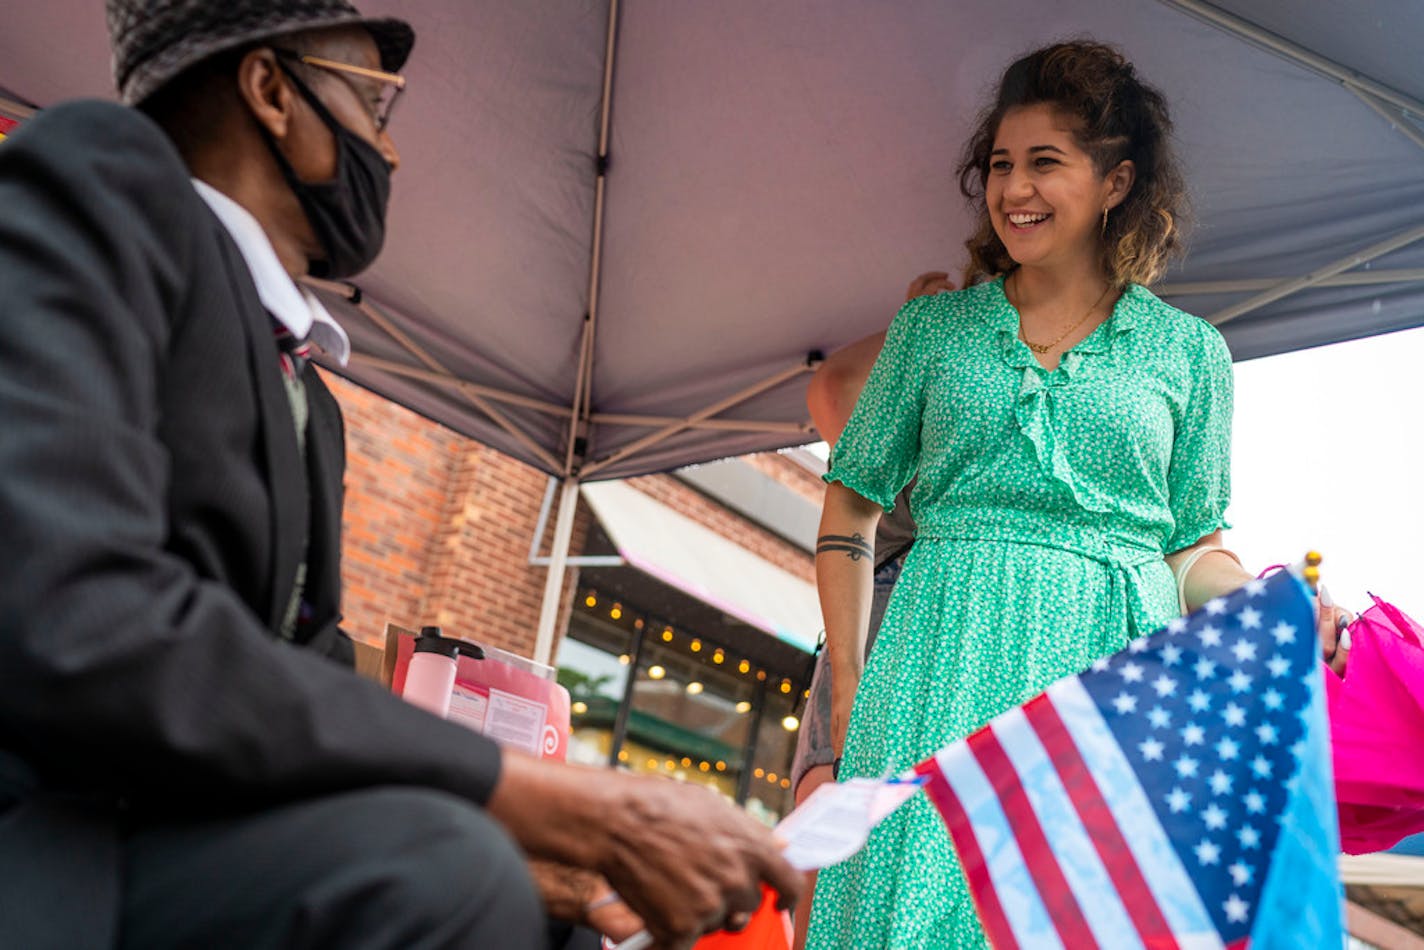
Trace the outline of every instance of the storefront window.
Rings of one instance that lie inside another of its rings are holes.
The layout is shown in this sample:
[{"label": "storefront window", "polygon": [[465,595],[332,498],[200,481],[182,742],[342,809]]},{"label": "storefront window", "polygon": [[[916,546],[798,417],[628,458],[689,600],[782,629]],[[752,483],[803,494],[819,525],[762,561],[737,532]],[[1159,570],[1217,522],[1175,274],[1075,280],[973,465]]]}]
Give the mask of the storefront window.
[{"label": "storefront window", "polygon": [[628,756],[619,758],[635,771],[654,771],[682,780],[708,785],[735,801],[750,730],[750,717],[755,681],[725,668],[725,653],[723,665],[712,662],[713,648],[692,650],[693,638],[665,628],[646,638],[634,685],[625,746]]},{"label": "storefront window", "polygon": [[590,589],[579,592],[558,661],[558,681],[570,690],[572,717],[569,761],[601,765],[610,763],[633,772],[655,774],[710,787],[731,801],[742,801],[752,814],[771,825],[791,808],[789,769],[795,742],[797,686],[787,677],[762,668],[708,636],[675,628],[620,602],[611,603]]},{"label": "storefront window", "polygon": [[612,755],[614,730],[618,709],[624,697],[631,666],[631,631],[625,629],[614,619],[596,613],[597,597],[582,595],[595,601],[571,615],[569,630],[558,655],[558,682],[569,690],[571,705],[571,729],[568,760],[580,764],[607,765]]},{"label": "storefront window", "polygon": [[764,706],[759,721],[756,746],[745,807],[752,815],[769,824],[773,824],[792,809],[793,800],[789,773],[800,723],[795,714],[797,695],[790,680],[782,680],[764,692]]}]

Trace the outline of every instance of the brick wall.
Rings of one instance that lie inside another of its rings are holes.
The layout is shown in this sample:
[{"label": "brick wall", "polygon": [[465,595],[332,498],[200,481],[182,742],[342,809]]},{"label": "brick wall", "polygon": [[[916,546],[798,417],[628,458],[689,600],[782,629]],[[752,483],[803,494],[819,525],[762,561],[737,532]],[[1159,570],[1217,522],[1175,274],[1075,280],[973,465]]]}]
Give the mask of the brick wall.
[{"label": "brick wall", "polygon": [[[411,627],[432,623],[527,656],[534,650],[547,569],[528,564],[529,549],[548,478],[534,469],[423,418],[349,382],[326,373],[325,377],[346,417],[347,461],[343,564],[345,630],[359,641],[381,646],[387,621]],[[726,509],[672,477],[659,474],[631,480],[632,486],[807,581],[814,581],[813,561],[804,551]],[[820,502],[820,482],[793,461],[770,452],[750,459],[760,468]],[[586,508],[579,504],[570,551],[583,552],[592,520]],[[568,569],[557,633],[562,636],[577,584],[577,569]],[[548,554],[554,528],[552,510],[538,553]]]},{"label": "brick wall", "polygon": [[758,470],[771,477],[813,503],[819,508],[824,500],[825,484],[817,474],[812,472],[798,462],[779,452],[769,452],[745,456],[743,460]]},{"label": "brick wall", "polygon": [[452,432],[331,374],[323,374],[345,415],[347,448],[346,502],[343,520],[343,626],[353,638],[379,645],[387,621],[414,626],[427,619],[421,613],[435,542],[441,526],[457,448],[464,440]]}]

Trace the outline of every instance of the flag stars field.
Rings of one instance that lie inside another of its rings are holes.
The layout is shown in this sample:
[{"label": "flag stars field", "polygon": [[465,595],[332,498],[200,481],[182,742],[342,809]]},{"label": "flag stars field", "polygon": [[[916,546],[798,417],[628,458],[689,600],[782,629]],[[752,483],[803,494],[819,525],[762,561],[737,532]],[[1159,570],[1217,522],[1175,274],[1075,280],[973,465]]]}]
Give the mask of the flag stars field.
[{"label": "flag stars field", "polygon": [[[1145,946],[1229,946],[1262,933],[1311,935],[1298,945],[1315,945],[1332,926],[1325,916],[1286,910],[1310,895],[1328,905],[1339,877],[1315,891],[1304,876],[1281,891],[1279,870],[1305,875],[1300,849],[1283,846],[1317,830],[1288,822],[1296,787],[1328,781],[1328,760],[1317,761],[1306,730],[1324,729],[1312,605],[1298,579],[1283,573],[1239,591],[1092,665],[1091,671],[1061,680],[1021,708],[999,717],[962,744],[968,752],[941,752],[930,764],[928,791],[946,820],[995,944],[1040,945],[1043,921],[1050,918],[1063,946],[1090,945],[1129,919]],[[1093,900],[1061,901],[1065,879]],[[1093,829],[1088,851],[1083,851],[1084,830]],[[1006,838],[1019,846],[1005,852]]]},{"label": "flag stars field", "polygon": [[1214,865],[1219,863],[1221,851],[1220,847],[1209,839],[1204,838],[1194,850],[1201,865]]}]

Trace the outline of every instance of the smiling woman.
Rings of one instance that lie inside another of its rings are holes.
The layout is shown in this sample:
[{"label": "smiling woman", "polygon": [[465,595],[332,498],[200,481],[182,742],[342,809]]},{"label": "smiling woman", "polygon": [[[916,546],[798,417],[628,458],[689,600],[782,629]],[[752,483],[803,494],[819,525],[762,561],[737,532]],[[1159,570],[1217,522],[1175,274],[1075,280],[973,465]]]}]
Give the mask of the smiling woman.
[{"label": "smiling woman", "polygon": [[[965,151],[960,183],[978,213],[965,289],[914,298],[899,313],[830,459],[816,564],[832,677],[832,736],[842,753],[841,777],[891,775],[912,766],[1069,674],[1250,578],[1219,540],[1230,492],[1231,362],[1223,339],[1211,325],[1165,304],[1142,285],[1157,279],[1180,242],[1185,192],[1170,149],[1170,123],[1162,95],[1142,82],[1120,52],[1081,41],[1040,49],[1010,66]],[[810,947],[944,948],[982,945],[985,939],[944,826],[927,801],[915,799],[884,821],[861,854],[820,873],[812,909]],[[918,528],[871,653],[860,668],[870,602],[871,562],[851,539],[873,537],[877,520],[913,478],[910,502]]]}]

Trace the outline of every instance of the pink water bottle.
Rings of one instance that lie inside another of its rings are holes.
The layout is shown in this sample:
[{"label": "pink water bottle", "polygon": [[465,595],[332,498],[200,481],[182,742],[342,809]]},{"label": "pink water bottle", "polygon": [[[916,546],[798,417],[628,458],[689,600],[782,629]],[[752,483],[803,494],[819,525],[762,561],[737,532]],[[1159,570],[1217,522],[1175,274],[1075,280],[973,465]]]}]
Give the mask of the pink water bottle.
[{"label": "pink water bottle", "polygon": [[409,702],[443,718],[448,717],[460,649],[460,641],[441,636],[440,627],[427,626],[422,628],[407,668],[402,696]]}]

